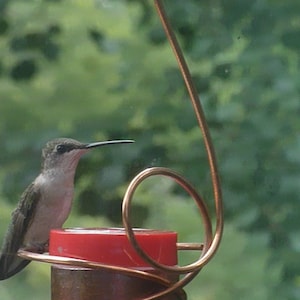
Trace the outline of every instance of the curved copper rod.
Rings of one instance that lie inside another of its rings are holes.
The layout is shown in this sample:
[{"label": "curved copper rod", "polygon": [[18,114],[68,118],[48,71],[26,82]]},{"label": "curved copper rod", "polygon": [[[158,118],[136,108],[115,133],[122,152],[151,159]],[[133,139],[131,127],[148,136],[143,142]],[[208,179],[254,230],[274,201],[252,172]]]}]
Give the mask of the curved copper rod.
[{"label": "curved copper rod", "polygon": [[[204,203],[193,187],[188,184],[183,178],[171,170],[163,168],[153,168],[149,170],[145,170],[138,174],[131,182],[124,196],[122,213],[124,226],[126,230],[128,238],[135,249],[143,259],[155,267],[168,272],[187,273],[184,277],[172,286],[161,292],[144,299],[149,300],[157,299],[174,291],[179,288],[181,288],[193,279],[199,272],[204,265],[207,264],[214,255],[219,247],[223,231],[223,213],[222,194],[214,148],[204,114],[197,91],[193,83],[192,78],[182,52],[167,17],[161,0],[154,0],[155,6],[169,41],[173,50],[186,86],[195,112],[197,121],[202,133],[207,154],[210,169],[215,202],[216,216],[216,227],[214,236],[211,241],[211,232],[209,228],[210,220],[207,214]],[[137,187],[143,180],[152,175],[163,175],[171,177],[187,191],[194,199],[197,203],[205,225],[206,240],[203,246],[202,256],[195,262],[186,266],[175,266],[173,267],[161,265],[150,258],[140,247],[135,238],[130,222],[130,205],[134,192]]]},{"label": "curved copper rod", "polygon": [[209,130],[196,88],[195,87],[186,62],[178,42],[169,22],[169,21],[161,0],[154,0],[155,6],[156,9],[176,58],[191,100],[196,116],[199,126],[201,129],[207,153],[210,169],[215,201],[216,215],[216,232],[209,252],[206,256],[212,255],[216,252],[221,240],[223,229],[224,220],[223,219],[223,206],[221,186],[218,171],[215,153]]},{"label": "curved copper rod", "polygon": [[[217,250],[221,240],[223,229],[223,217],[222,196],[215,155],[214,150],[209,131],[196,89],[195,88],[187,65],[177,40],[172,30],[163,6],[161,0],[154,0],[156,8],[179,65],[182,74],[190,96],[195,112],[199,126],[202,132],[209,162],[214,193],[216,212],[216,227],[215,234],[211,242],[207,241],[211,238],[205,237],[208,239],[204,244],[203,256],[196,263],[183,267],[163,267],[155,262],[145,254],[136,241],[130,222],[129,209],[131,199],[135,190],[140,183],[146,178],[153,175],[165,175],[173,178],[178,183],[183,186],[186,190],[197,202],[203,217],[205,226],[207,225],[206,214],[202,200],[193,187],[188,184],[183,178],[171,170],[159,167],[147,169],[138,174],[131,182],[125,194],[123,201],[123,223],[130,240],[136,249],[143,258],[156,267],[160,267],[166,271],[172,271],[176,270],[183,273],[196,270],[192,267],[201,268],[210,260]],[[209,230],[206,226],[206,234]]]}]

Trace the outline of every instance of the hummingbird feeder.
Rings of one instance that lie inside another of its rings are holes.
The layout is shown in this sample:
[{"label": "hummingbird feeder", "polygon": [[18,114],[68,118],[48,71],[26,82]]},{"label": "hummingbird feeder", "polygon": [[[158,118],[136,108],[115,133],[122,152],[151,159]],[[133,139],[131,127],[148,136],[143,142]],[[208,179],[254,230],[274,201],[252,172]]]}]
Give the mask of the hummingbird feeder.
[{"label": "hummingbird feeder", "polygon": [[[209,131],[199,97],[180,47],[170,24],[161,0],[154,0],[155,7],[175,56],[189,94],[199,127],[202,133],[209,164],[214,195],[216,220],[215,229],[213,233],[211,218],[208,213],[205,203],[194,187],[189,184],[184,178],[171,169],[160,167],[154,167],[143,170],[131,181],[123,198],[122,215],[124,228],[64,229],[50,231],[49,253],[40,254],[21,250],[17,254],[26,259],[50,263],[52,264],[52,300],[87,300],[94,299],[117,300],[131,300],[135,299],[146,300],[158,299],[171,300],[183,300],[187,298],[183,287],[196,277],[199,272],[212,258],[216,252],[221,240],[223,229],[223,218],[222,195],[214,150]],[[196,202],[202,221],[205,235],[203,243],[178,243],[176,232],[132,228],[130,220],[132,199],[135,191],[141,182],[152,176],[165,176],[171,178],[185,190]],[[197,250],[200,254],[198,260],[182,267],[177,264],[177,251]]]}]

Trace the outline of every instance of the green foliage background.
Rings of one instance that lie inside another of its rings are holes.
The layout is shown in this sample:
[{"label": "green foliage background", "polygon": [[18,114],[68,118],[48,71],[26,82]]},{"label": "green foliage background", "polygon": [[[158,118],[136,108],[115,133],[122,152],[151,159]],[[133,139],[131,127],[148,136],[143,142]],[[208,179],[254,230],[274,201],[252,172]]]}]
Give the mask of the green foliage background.
[{"label": "green foliage background", "polygon": [[[29,0],[1,0],[0,5],[0,136],[1,141],[0,170],[0,235],[4,235],[12,211],[21,193],[39,171],[41,149],[47,140],[61,136],[72,137],[84,142],[116,138],[131,138],[137,140],[134,145],[106,148],[93,152],[81,160],[76,177],[76,197],[73,210],[66,226],[120,226],[120,203],[128,182],[139,171],[148,166],[164,166],[173,168],[191,181],[202,192],[213,214],[213,203],[207,162],[199,130],[174,58],[153,8],[153,1]],[[299,176],[300,150],[300,76],[299,72],[300,28],[300,2],[289,0],[246,1],[240,0],[196,1],[165,0],[170,17],[186,56],[202,100],[217,152],[224,194],[226,225],[223,242],[215,258],[186,289],[189,299],[284,299],[291,300],[300,298]],[[138,191],[134,207],[135,225],[177,229],[181,240],[201,240],[197,233],[201,227],[191,200],[170,182],[159,179],[147,182]],[[0,298],[5,300],[30,299],[50,299],[49,266],[33,263],[21,273],[0,284]],[[182,263],[193,260],[194,253],[181,256]]]}]

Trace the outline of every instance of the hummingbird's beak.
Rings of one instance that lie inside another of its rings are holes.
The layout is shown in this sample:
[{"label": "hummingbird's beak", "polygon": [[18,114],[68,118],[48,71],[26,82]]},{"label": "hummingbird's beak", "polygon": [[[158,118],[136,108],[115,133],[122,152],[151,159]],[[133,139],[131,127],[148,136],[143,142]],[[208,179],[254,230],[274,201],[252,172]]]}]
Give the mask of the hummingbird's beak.
[{"label": "hummingbird's beak", "polygon": [[84,147],[84,149],[88,149],[102,146],[106,145],[117,144],[130,143],[134,143],[134,140],[111,140],[109,141],[97,142],[86,144]]}]

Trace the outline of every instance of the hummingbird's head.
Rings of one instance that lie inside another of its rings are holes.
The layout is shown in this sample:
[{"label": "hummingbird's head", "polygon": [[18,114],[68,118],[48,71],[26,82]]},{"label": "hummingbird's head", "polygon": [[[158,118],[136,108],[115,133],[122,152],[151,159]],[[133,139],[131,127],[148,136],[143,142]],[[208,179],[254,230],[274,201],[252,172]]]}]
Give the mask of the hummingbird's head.
[{"label": "hummingbird's head", "polygon": [[85,144],[73,139],[67,138],[59,138],[48,142],[42,152],[42,170],[48,170],[56,168],[60,168],[64,171],[75,171],[80,158],[83,154],[87,152],[93,148],[111,144],[130,143],[134,142],[131,140],[115,140],[99,142],[89,143]]}]

